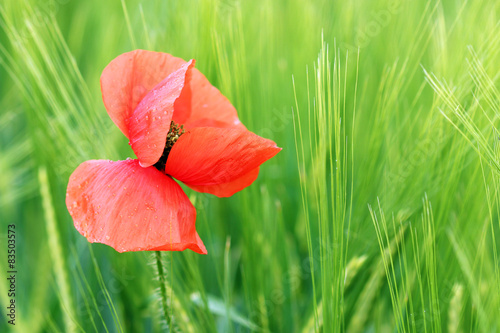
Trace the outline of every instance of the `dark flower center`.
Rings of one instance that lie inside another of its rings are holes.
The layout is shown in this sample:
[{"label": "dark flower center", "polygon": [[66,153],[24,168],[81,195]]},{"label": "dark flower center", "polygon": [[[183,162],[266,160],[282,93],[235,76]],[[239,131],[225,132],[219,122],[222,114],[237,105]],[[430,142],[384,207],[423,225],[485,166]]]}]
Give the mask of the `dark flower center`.
[{"label": "dark flower center", "polygon": [[171,121],[169,132],[168,131],[165,147],[161,157],[160,158],[157,163],[154,164],[154,167],[160,171],[164,172],[166,163],[170,152],[173,146],[182,134],[186,133],[185,132],[183,125],[179,125]]}]

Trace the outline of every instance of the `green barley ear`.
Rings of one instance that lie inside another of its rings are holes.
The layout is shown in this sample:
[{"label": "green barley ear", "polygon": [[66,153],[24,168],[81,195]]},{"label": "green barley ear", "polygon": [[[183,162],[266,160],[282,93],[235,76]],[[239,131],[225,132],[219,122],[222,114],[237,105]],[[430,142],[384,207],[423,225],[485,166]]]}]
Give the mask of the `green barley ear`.
[{"label": "green barley ear", "polygon": [[[362,268],[367,258],[366,254],[361,256],[352,258],[347,264],[346,268],[345,283],[344,281],[345,288],[348,288],[353,280]],[[315,317],[313,313],[307,321],[303,329],[302,328],[302,333],[315,333],[315,326],[322,327],[323,317],[323,305],[321,300],[317,306],[317,325],[315,325]]]},{"label": "green barley ear", "polygon": [[[359,53],[356,59],[355,72],[351,66],[349,51],[344,54],[335,44],[331,52],[328,44],[322,38],[322,46],[310,74],[306,66],[306,83],[307,102],[303,107],[297,96],[297,87],[294,77],[292,81],[294,90],[295,106],[293,113],[293,120],[296,154],[301,194],[302,207],[305,219],[305,227],[311,279],[314,322],[313,328],[316,332],[320,330],[338,332],[345,330],[345,284],[350,225],[353,207],[354,169],[354,142],[352,138],[355,134],[356,97],[359,60]],[[348,97],[346,92],[351,88],[355,93]],[[316,270],[320,273],[317,281]]]},{"label": "green barley ear", "polygon": [[[386,220],[384,212],[378,200],[378,213],[369,205],[369,209],[376,233],[380,252],[380,256],[375,263],[368,281],[365,284],[360,295],[355,304],[355,309],[348,327],[347,332],[352,333],[361,332],[369,319],[369,315],[385,277],[389,287],[390,300],[393,306],[393,314],[395,323],[399,328],[403,320],[403,313],[402,299],[400,294],[401,290],[398,287],[396,277],[396,266],[405,241],[404,235],[407,229],[407,225],[400,224],[397,227],[393,217],[393,221],[390,225]],[[391,229],[393,229],[394,235],[390,236]]]}]

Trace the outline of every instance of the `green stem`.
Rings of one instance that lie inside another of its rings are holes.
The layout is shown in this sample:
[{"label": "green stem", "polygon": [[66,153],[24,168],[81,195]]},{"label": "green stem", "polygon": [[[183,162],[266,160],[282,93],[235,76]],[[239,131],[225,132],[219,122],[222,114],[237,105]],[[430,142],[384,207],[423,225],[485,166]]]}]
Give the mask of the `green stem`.
[{"label": "green stem", "polygon": [[156,262],[159,279],[160,287],[160,292],[162,300],[162,303],[163,313],[168,326],[169,331],[170,333],[171,322],[171,318],[169,314],[168,304],[167,300],[166,279],[166,278],[163,265],[161,258],[161,252],[159,251],[155,251]]}]

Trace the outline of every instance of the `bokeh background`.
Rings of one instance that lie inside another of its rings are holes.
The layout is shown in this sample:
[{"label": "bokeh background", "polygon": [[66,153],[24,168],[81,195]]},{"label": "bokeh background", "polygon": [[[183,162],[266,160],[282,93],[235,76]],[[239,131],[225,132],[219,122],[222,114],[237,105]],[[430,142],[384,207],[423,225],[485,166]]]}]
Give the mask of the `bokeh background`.
[{"label": "bokeh background", "polygon": [[[493,332],[500,329],[499,190],[500,42],[500,2],[492,0],[231,1],[227,0],[143,1],[3,0],[0,5],[0,190],[1,244],[0,277],[1,331],[38,332],[160,332],[168,330],[161,311],[155,260],[150,252],[120,254],[105,245],[88,243],[75,229],[65,206],[65,191],[70,174],[81,162],[90,159],[122,160],[134,156],[123,135],[108,117],[101,99],[99,77],[104,67],[119,54],[138,48],[166,52],[185,59],[195,58],[197,68],[232,101],[247,129],[275,141],[284,150],[263,165],[258,179],[252,186],[230,198],[221,199],[185,189],[198,210],[197,229],[209,252],[205,257],[189,251],[163,254],[174,331],[185,332],[442,332]],[[17,267],[16,326],[7,325],[7,224],[16,224]]]}]

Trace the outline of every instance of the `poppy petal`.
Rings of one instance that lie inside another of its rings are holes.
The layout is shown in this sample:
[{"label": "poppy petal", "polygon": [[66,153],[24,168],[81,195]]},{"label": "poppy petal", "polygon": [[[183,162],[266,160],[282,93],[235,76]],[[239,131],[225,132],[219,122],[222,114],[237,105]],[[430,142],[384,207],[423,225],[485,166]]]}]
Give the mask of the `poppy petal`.
[{"label": "poppy petal", "polygon": [[127,123],[133,111],[148,92],[169,75],[186,63],[183,59],[178,58],[166,53],[161,53],[142,50],[135,50],[124,54],[117,57],[109,63],[103,71],[100,79],[103,101],[110,117],[117,126],[118,126],[125,136],[129,137]]},{"label": "poppy petal", "polygon": [[199,185],[200,186],[187,184],[187,186],[196,191],[203,193],[209,193],[217,196],[218,197],[229,197],[247,187],[253,183],[257,179],[259,172],[259,166],[241,177],[233,181],[227,183],[216,185],[205,185],[207,186]]},{"label": "poppy petal", "polygon": [[174,111],[174,103],[179,100],[185,86],[186,75],[194,65],[194,60],[191,60],[172,73],[151,90],[142,100],[133,111],[128,123],[129,137],[131,146],[138,158],[142,167],[148,167],[156,163],[162,155],[171,123],[172,118]]},{"label": "poppy petal", "polygon": [[207,186],[225,184],[233,182],[247,174],[278,153],[281,149],[272,141],[261,137],[247,130],[206,127],[193,129],[183,134],[174,145],[168,157],[165,169],[165,173],[172,176],[188,185],[201,186]]},{"label": "poppy petal", "polygon": [[[129,137],[128,120],[139,103],[155,86],[187,62],[182,59],[175,57],[170,54],[143,50],[134,50],[117,57],[108,64],[101,75],[101,90],[104,103],[109,115],[113,121],[127,137]],[[244,128],[243,124],[239,121],[236,110],[217,88],[213,87],[204,75],[195,68],[192,72],[187,74],[187,85],[183,92],[186,96],[176,102],[173,119],[176,123],[185,124],[185,128],[204,127]]]},{"label": "poppy petal", "polygon": [[176,123],[183,124],[188,129],[199,127],[239,128],[245,130],[245,126],[239,120],[236,109],[230,102],[218,89],[211,85],[207,78],[195,68],[187,79],[191,94],[190,105],[182,105],[182,103],[177,103],[173,119]]},{"label": "poppy petal", "polygon": [[176,182],[153,167],[145,168],[140,166],[138,160],[130,160],[122,161],[92,160],[83,163],[74,171],[70,178],[67,190],[66,204],[77,230],[91,242],[105,243],[120,252],[161,250],[178,251],[189,249],[201,254],[207,254],[206,249],[198,235],[195,228],[196,211],[184,192]]}]

